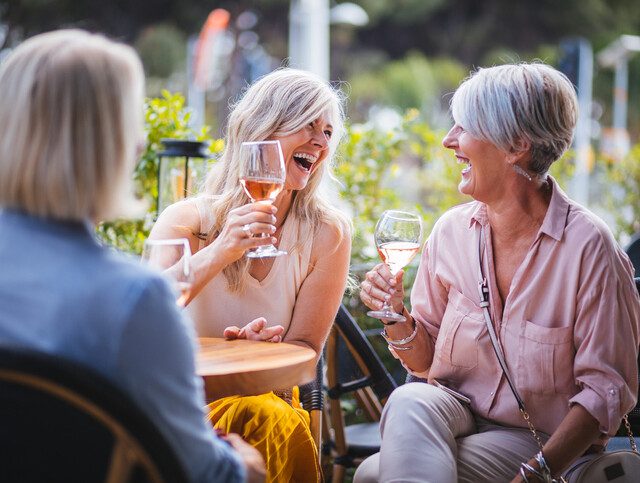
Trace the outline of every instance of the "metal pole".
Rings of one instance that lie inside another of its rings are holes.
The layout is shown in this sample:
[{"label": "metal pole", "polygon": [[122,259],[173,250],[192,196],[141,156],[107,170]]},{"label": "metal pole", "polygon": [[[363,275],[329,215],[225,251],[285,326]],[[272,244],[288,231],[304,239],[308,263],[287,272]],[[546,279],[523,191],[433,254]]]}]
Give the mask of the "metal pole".
[{"label": "metal pole", "polygon": [[290,6],[289,33],[289,50],[290,66],[312,72],[327,80],[329,76],[329,0],[292,0]]},{"label": "metal pole", "polygon": [[579,106],[574,145],[576,156],[576,171],[573,182],[574,194],[575,201],[588,206],[589,198],[590,165],[591,151],[591,119],[592,97],[593,63],[593,53],[590,43],[584,39],[579,39],[578,79],[577,94]]},{"label": "metal pole", "polygon": [[627,123],[627,111],[628,89],[628,59],[626,55],[620,58],[616,63],[615,68],[614,91],[613,122],[613,127],[620,132],[626,131]]},{"label": "metal pole", "polygon": [[197,37],[189,37],[187,44],[187,78],[188,82],[187,95],[187,106],[191,109],[192,113],[189,124],[195,130],[199,130],[205,121],[205,91],[200,88],[196,83],[195,78],[195,74],[193,71],[196,47],[198,41]]}]

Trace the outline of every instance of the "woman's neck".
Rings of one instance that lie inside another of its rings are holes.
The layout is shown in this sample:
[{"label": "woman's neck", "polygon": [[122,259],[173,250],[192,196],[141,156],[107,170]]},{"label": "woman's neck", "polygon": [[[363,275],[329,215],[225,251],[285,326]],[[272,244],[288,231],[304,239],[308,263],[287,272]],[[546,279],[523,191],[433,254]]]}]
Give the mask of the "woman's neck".
[{"label": "woman's neck", "polygon": [[291,208],[293,202],[294,196],[294,191],[290,190],[281,192],[272,204],[278,208],[276,215],[276,229],[280,228],[284,223]]},{"label": "woman's neck", "polygon": [[540,180],[535,178],[530,181],[524,179],[515,181],[505,192],[505,196],[493,203],[487,203],[487,212],[493,235],[505,240],[511,240],[538,230],[541,226],[548,209],[551,197],[551,180]]}]

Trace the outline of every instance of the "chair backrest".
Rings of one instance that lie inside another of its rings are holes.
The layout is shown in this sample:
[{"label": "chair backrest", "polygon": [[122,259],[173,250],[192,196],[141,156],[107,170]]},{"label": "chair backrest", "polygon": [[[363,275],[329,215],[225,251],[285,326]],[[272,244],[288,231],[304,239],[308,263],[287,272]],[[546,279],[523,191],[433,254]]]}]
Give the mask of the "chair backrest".
[{"label": "chair backrest", "polygon": [[[630,423],[633,431],[635,435],[640,434],[640,353],[638,359],[638,377],[639,389],[638,400],[636,406],[629,412],[628,417]],[[635,281],[636,287],[640,294],[640,277],[635,277]]]},{"label": "chair backrest", "polygon": [[0,452],[2,459],[0,466],[0,482],[58,481],[117,482],[185,482],[187,478],[173,450],[153,423],[134,403],[131,398],[98,373],[63,358],[29,350],[12,347],[0,347]]},{"label": "chair backrest", "polygon": [[640,276],[640,233],[636,233],[632,238],[631,241],[625,250],[631,261],[634,267],[636,277]]},{"label": "chair backrest", "polygon": [[[357,392],[356,397],[368,395],[366,399],[371,399],[372,393],[382,404],[397,386],[395,381],[387,370],[362,330],[343,304],[341,305],[335,320],[334,337],[330,338],[327,348],[327,360],[328,372],[327,376],[329,381],[328,394],[331,399],[338,399],[341,395],[352,392]],[[366,406],[366,401],[359,401]],[[332,372],[330,368],[336,368]]]}]

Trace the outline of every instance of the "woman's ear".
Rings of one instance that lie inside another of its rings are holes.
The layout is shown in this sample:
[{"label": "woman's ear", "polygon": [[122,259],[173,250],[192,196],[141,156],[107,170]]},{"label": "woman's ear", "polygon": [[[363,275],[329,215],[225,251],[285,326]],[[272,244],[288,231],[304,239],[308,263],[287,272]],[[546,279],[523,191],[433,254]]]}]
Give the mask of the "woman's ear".
[{"label": "woman's ear", "polygon": [[514,145],[508,154],[507,158],[507,162],[512,165],[516,164],[527,165],[530,160],[530,153],[531,143],[526,140],[519,139]]}]

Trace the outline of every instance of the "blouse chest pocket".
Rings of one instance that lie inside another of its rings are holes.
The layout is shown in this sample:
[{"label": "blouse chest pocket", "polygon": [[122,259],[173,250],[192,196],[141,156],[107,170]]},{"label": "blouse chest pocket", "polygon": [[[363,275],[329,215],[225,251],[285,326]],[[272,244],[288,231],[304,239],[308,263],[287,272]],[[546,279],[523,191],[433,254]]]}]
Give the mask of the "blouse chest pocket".
[{"label": "blouse chest pocket", "polygon": [[479,338],[486,330],[481,309],[472,301],[452,287],[450,287],[448,304],[444,314],[435,347],[435,355],[443,363],[460,370],[472,370],[478,365],[478,356]]},{"label": "blouse chest pocket", "polygon": [[525,320],[518,337],[519,348],[517,378],[517,385],[524,392],[529,392],[535,394],[551,394],[570,393],[575,385],[573,374],[573,363],[575,352],[573,345],[573,332],[572,327],[547,327]]}]

